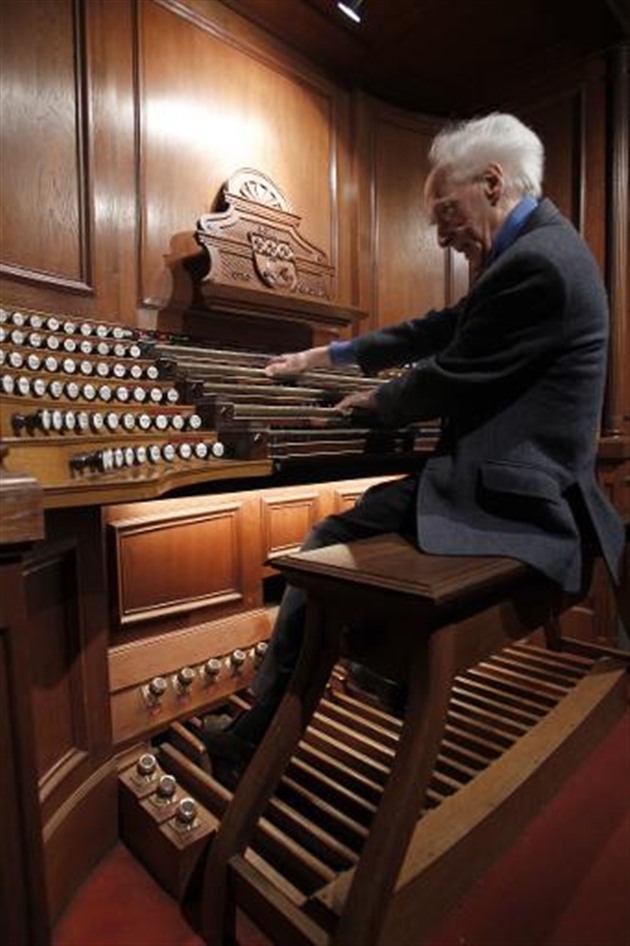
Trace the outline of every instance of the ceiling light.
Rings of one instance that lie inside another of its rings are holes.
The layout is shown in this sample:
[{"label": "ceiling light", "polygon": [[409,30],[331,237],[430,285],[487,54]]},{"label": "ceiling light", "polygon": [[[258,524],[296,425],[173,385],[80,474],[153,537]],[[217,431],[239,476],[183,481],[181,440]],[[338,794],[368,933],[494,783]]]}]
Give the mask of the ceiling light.
[{"label": "ceiling light", "polygon": [[338,0],[337,6],[342,13],[357,23],[361,23],[361,15],[360,10],[363,4],[364,0],[343,0]]}]

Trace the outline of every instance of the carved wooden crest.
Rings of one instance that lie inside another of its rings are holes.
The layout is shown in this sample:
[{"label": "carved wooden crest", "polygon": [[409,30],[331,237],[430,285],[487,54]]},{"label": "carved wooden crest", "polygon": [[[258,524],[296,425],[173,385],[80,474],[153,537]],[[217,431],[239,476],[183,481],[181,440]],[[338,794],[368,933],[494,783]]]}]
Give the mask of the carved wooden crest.
[{"label": "carved wooden crest", "polygon": [[217,283],[253,289],[261,289],[306,298],[330,300],[333,269],[329,264],[325,253],[297,233],[302,219],[293,212],[291,205],[280,189],[265,174],[245,167],[232,175],[222,189],[219,211],[204,215],[197,223],[196,240],[209,253],[209,270],[204,279]]}]

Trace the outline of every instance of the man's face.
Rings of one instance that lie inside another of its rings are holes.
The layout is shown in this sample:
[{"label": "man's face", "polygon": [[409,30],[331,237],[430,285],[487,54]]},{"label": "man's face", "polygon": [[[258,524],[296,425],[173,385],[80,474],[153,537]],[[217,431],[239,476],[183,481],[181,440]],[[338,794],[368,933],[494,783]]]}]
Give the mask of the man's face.
[{"label": "man's face", "polygon": [[437,239],[441,247],[450,247],[466,256],[474,269],[482,264],[490,248],[497,223],[495,192],[485,176],[470,182],[455,182],[447,172],[438,168],[430,175],[425,188],[425,199],[431,222],[437,227]]}]

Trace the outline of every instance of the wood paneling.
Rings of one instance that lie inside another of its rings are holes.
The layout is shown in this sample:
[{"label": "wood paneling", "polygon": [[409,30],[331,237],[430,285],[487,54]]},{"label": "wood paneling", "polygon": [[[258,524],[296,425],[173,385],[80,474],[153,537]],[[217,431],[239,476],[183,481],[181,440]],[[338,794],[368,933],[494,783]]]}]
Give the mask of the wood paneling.
[{"label": "wood paneling", "polygon": [[307,222],[308,239],[323,249],[336,266],[335,89],[321,82],[298,81],[287,66],[256,54],[233,38],[227,43],[210,21],[191,11],[182,16],[182,6],[144,2],[140,7],[140,118],[142,235],[141,290],[145,304],[161,306],[169,299],[170,283],[163,256],[175,258],[194,249],[191,230],[197,218],[212,207],[223,183],[240,167],[254,167],[267,175],[287,194],[299,201],[299,212]]},{"label": "wood paneling", "polygon": [[46,873],[46,893],[51,918],[56,917],[79,882],[114,841],[116,833],[115,773],[111,764],[111,723],[107,695],[107,632],[104,593],[104,569],[99,510],[80,509],[46,513],[46,540],[33,548],[22,569],[25,588],[29,658],[29,693],[34,721],[32,748],[37,763]]},{"label": "wood paneling", "polygon": [[2,87],[3,144],[2,149],[2,253],[0,295],[4,301],[20,306],[68,314],[115,318],[137,325],[136,296],[136,184],[133,159],[136,106],[132,78],[133,36],[130,0],[11,0],[0,5],[3,66]]},{"label": "wood paneling", "polygon": [[[228,619],[216,620],[183,630],[156,635],[149,640],[131,641],[111,649],[109,657],[113,735],[115,744],[120,745],[132,739],[145,738],[152,733],[163,729],[173,720],[219,703],[229,697],[235,689],[247,686],[252,680],[258,661],[254,649],[258,642],[268,639],[272,627],[266,611],[258,610],[235,615]],[[163,698],[152,704],[146,698],[146,686],[155,676],[162,676],[168,684]],[[176,673],[182,667],[192,668],[196,676],[188,690],[184,691],[178,686]],[[205,664],[210,658],[219,659],[221,666],[216,674],[206,675]],[[245,661],[236,668],[231,662],[231,653],[240,648],[245,654]]]},{"label": "wood paneling", "polygon": [[246,491],[212,497],[159,500],[138,504],[123,504],[109,507],[104,515],[108,538],[108,559],[112,605],[112,642],[116,643],[198,625],[236,612],[260,607],[262,603],[259,522],[259,500]]},{"label": "wood paneling", "polygon": [[13,946],[45,946],[49,941],[49,920],[44,891],[44,868],[34,743],[34,725],[28,684],[29,664],[28,630],[21,555],[11,555],[4,551],[0,556],[0,752],[3,762],[0,768],[1,825],[0,866],[0,935],[3,943],[9,943]]},{"label": "wood paneling", "polygon": [[80,5],[68,0],[49,0],[45,3],[8,0],[2,3],[1,51],[3,64],[2,96],[3,152],[1,185],[3,204],[0,226],[3,265],[10,273],[85,292],[91,291],[91,266],[87,251],[90,243],[89,218],[86,211],[85,126],[85,52]]},{"label": "wood paneling", "polygon": [[243,523],[243,503],[224,503],[218,502],[214,508],[201,509],[195,512],[182,511],[179,515],[171,510],[168,516],[117,522],[112,526],[118,596],[118,618],[122,626],[202,609],[218,609],[228,603],[242,608],[251,598],[251,575],[247,570]]},{"label": "wood paneling", "polygon": [[423,186],[428,172],[427,149],[439,123],[407,115],[374,102],[368,106],[371,110],[366,158],[370,169],[364,179],[370,194],[370,254],[367,265],[362,267],[362,278],[370,284],[367,291],[373,326],[388,325],[409,317],[422,314],[432,307],[442,307],[449,298],[447,255],[437,245],[435,233],[423,211]]},{"label": "wood paneling", "polygon": [[602,425],[604,434],[627,435],[630,428],[630,373],[627,368],[630,343],[628,328],[628,299],[630,295],[629,227],[628,196],[630,186],[627,48],[620,48],[608,56],[575,63],[552,83],[536,84],[507,106],[532,126],[542,138],[546,149],[545,192],[573,222],[591,248],[608,286],[611,317],[611,349],[606,403]]},{"label": "wood paneling", "polygon": [[626,44],[611,57],[610,67],[612,73],[610,109],[614,119],[610,152],[610,173],[612,181],[608,209],[608,237],[609,249],[608,272],[609,290],[613,317],[611,331],[612,345],[606,419],[608,429],[615,434],[624,433],[626,437],[630,434],[630,340],[630,92],[630,45]]},{"label": "wood paneling", "polygon": [[566,216],[579,228],[583,218],[581,175],[584,147],[581,100],[579,89],[571,88],[559,96],[538,104],[534,109],[524,111],[521,118],[531,124],[546,146],[544,187],[546,195],[552,199]]},{"label": "wood paneling", "polygon": [[74,756],[77,763],[86,747],[86,729],[85,706],[78,696],[77,680],[73,678],[80,669],[79,656],[82,648],[77,613],[77,577],[73,550],[65,554],[48,556],[30,566],[25,574],[31,637],[32,642],[31,665],[33,692],[33,711],[38,723],[38,738],[37,742],[40,789],[46,794],[46,779],[55,777],[56,769]]},{"label": "wood paneling", "polygon": [[308,532],[322,516],[320,496],[317,491],[288,489],[282,493],[261,494],[262,514],[262,552],[264,561],[281,553],[299,548]]}]

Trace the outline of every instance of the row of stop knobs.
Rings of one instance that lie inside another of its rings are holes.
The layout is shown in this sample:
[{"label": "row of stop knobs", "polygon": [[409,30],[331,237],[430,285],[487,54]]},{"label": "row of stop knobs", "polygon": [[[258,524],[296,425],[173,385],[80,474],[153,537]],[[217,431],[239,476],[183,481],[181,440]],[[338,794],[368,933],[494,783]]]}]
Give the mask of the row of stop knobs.
[{"label": "row of stop knobs", "polygon": [[92,472],[104,473],[145,464],[156,464],[162,461],[171,463],[177,458],[188,461],[193,459],[206,460],[223,457],[224,453],[223,443],[199,441],[191,443],[184,441],[177,444],[172,443],[131,446],[108,447],[86,454],[76,455],[69,460],[70,469],[75,473]]},{"label": "row of stop knobs", "polygon": [[17,328],[28,328],[56,332],[62,332],[67,335],[79,334],[84,337],[95,335],[99,338],[113,337],[115,339],[135,339],[138,333],[135,329],[117,324],[113,324],[82,322],[78,323],[74,320],[35,312],[23,312],[0,308],[0,324],[7,324]]},{"label": "row of stop knobs", "polygon": [[[171,684],[177,695],[184,696],[191,692],[195,681],[200,681],[203,686],[214,683],[225,668],[233,674],[241,671],[249,656],[253,659],[255,665],[260,663],[268,647],[267,642],[261,641],[248,651],[236,649],[225,658],[212,657],[199,667],[183,666],[171,678]],[[144,697],[148,704],[153,706],[159,704],[169,689],[169,680],[163,676],[156,676],[147,683],[142,689]]]},{"label": "row of stop knobs", "polygon": [[0,343],[38,350],[72,354],[97,355],[101,357],[131,358],[136,359],[147,357],[150,353],[148,346],[126,341],[106,340],[92,339],[84,337],[75,338],[71,336],[46,335],[36,331],[31,332],[20,329],[13,329],[0,326]]}]

